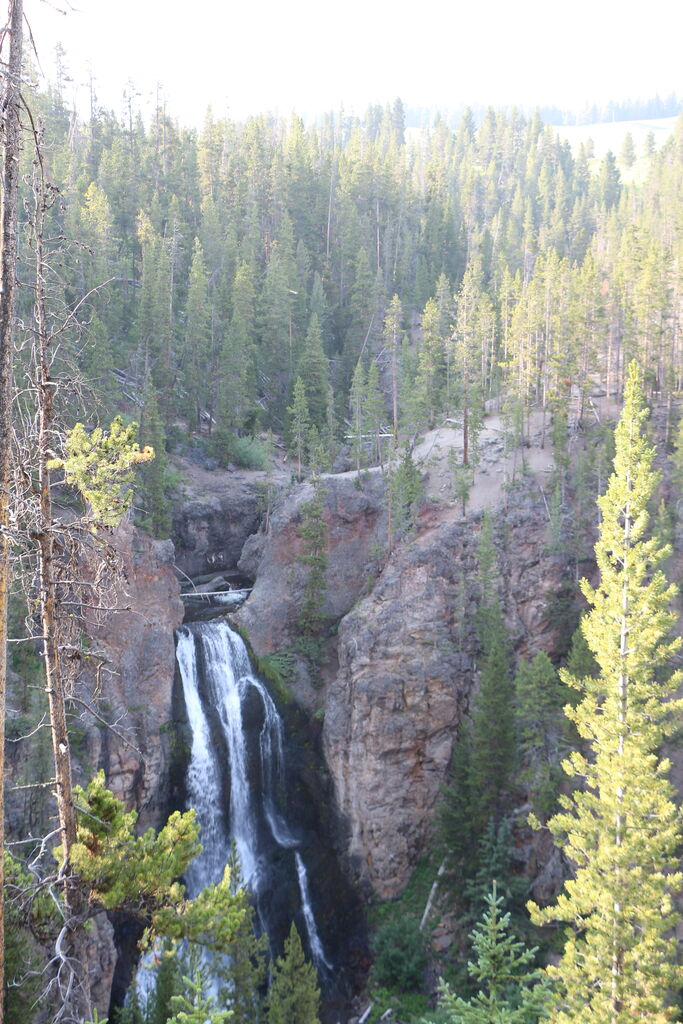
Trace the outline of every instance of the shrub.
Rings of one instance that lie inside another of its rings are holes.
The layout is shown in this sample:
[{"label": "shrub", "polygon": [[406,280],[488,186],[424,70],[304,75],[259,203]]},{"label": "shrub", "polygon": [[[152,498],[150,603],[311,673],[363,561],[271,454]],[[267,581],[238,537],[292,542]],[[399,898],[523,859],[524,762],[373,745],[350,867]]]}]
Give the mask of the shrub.
[{"label": "shrub", "polygon": [[268,466],[268,451],[266,446],[258,437],[247,436],[235,438],[232,447],[232,457],[239,467],[254,470],[265,470]]},{"label": "shrub", "polygon": [[375,959],[373,969],[374,978],[381,985],[397,989],[404,992],[419,989],[422,985],[427,959],[422,936],[417,919],[410,917],[396,917],[388,920],[379,927],[372,941],[372,948]]}]

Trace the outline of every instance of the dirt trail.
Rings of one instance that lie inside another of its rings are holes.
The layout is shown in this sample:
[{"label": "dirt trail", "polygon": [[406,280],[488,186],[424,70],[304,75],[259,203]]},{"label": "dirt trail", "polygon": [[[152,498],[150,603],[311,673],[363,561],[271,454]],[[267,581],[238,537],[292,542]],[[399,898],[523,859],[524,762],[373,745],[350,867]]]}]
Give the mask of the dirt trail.
[{"label": "dirt trail", "polygon": [[[469,510],[476,511],[497,506],[505,499],[505,485],[525,468],[549,500],[547,481],[554,465],[550,440],[546,433],[545,447],[541,448],[542,413],[532,413],[529,447],[524,446],[506,454],[502,419],[497,413],[487,416],[479,439],[481,454],[468,504]],[[462,455],[463,440],[462,429],[451,425],[445,425],[426,433],[413,450],[413,458],[425,477],[425,498],[442,504],[442,518],[457,518],[461,513],[460,505],[454,501],[452,475],[448,462],[449,451],[454,450]],[[258,482],[265,483],[267,472],[242,469],[224,470],[206,469],[187,459],[175,457],[171,459],[180,471],[182,478],[181,491],[185,498],[204,498],[215,494],[217,490],[233,487],[252,486]],[[271,483],[282,486],[290,482],[293,464],[278,450],[270,477]],[[379,466],[363,470],[364,474],[380,473]],[[338,476],[356,477],[356,470],[350,470]]]}]

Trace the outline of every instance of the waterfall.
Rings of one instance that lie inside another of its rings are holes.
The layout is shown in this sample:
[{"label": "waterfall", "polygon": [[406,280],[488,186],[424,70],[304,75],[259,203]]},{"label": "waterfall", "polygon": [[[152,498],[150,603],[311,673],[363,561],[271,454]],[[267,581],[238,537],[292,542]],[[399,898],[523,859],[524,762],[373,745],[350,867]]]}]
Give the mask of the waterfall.
[{"label": "waterfall", "polygon": [[[263,682],[254,675],[244,642],[224,621],[214,621],[183,626],[178,632],[177,655],[192,741],[187,778],[187,806],[195,808],[203,851],[187,871],[187,885],[190,896],[220,879],[234,841],[245,881],[254,895],[258,917],[266,931],[272,898],[270,882],[272,859],[289,858],[291,874],[296,876],[310,956],[318,970],[332,969],[319,936],[310,895],[307,871],[300,850],[301,842],[294,825],[278,807],[279,790],[286,785],[283,722]],[[255,706],[261,719],[258,737],[252,735]],[[230,784],[226,792],[224,762],[227,755]]]}]

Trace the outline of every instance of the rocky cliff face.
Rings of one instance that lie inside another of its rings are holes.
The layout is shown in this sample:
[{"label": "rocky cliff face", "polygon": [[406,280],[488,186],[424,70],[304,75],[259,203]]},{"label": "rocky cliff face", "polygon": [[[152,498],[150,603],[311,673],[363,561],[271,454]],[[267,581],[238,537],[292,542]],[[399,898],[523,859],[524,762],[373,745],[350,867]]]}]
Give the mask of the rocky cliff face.
[{"label": "rocky cliff face", "polygon": [[462,572],[473,568],[473,538],[466,529],[454,527],[433,531],[429,540],[416,541],[401,549],[386,567],[372,592],[343,620],[339,630],[339,672],[326,696],[324,746],[340,809],[348,827],[347,852],[354,876],[377,896],[388,899],[402,890],[424,844],[436,796],[446,773],[458,724],[469,703],[476,645],[457,610],[468,600]]},{"label": "rocky cliff face", "polygon": [[[302,521],[302,506],[313,497],[313,487],[306,483],[283,495],[270,519],[268,530],[263,529],[247,541],[239,562],[239,570],[255,581],[251,597],[236,616],[237,623],[248,631],[250,642],[258,655],[267,654],[286,646],[296,637],[300,604],[306,577],[306,569],[298,560],[303,550],[303,542],[298,532]],[[366,588],[386,538],[386,513],[383,507],[383,481],[377,473],[367,474],[360,488],[354,473],[323,477],[324,517],[327,530],[327,581],[322,612],[332,620],[338,620],[348,612]]]},{"label": "rocky cliff face", "polygon": [[[446,776],[460,720],[469,707],[476,687],[477,642],[473,627],[476,604],[476,548],[480,519],[478,515],[464,522],[439,522],[450,514],[434,507],[423,514],[414,539],[396,550],[374,588],[339,625],[339,671],[325,698],[324,749],[346,829],[346,854],[355,879],[377,898],[391,898],[401,891],[432,833],[433,812]],[[558,638],[548,615],[549,598],[561,587],[565,571],[561,563],[543,554],[544,519],[539,509],[530,501],[497,520],[499,536],[508,535],[503,556],[506,581],[505,605],[509,626],[523,648],[552,650]]]},{"label": "rocky cliff face", "polygon": [[[235,569],[247,538],[257,530],[262,516],[262,500],[258,485],[263,474],[219,473],[202,472],[196,466],[192,468],[192,498],[174,505],[173,530],[176,564],[187,576],[192,578],[209,572]],[[188,463],[181,467],[186,474],[191,470]]]},{"label": "rocky cliff face", "polygon": [[171,541],[155,541],[129,524],[123,524],[116,533],[114,541],[126,576],[118,591],[117,609],[93,630],[95,640],[101,647],[109,662],[102,686],[102,697],[106,702],[106,718],[116,724],[115,730],[107,730],[94,720],[89,723],[87,743],[88,758],[91,764],[104,766],[109,788],[129,806],[139,810],[141,827],[159,826],[166,809],[169,758],[164,730],[171,718],[171,704],[175,664],[174,631],[183,619],[183,608],[174,569],[174,550]]}]

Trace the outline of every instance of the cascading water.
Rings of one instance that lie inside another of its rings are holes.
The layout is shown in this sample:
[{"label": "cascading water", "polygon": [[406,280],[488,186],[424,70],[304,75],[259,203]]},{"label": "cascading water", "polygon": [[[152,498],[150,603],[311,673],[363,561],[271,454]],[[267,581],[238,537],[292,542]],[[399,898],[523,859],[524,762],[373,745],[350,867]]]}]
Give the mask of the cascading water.
[{"label": "cascading water", "polygon": [[[178,631],[177,655],[192,741],[187,778],[187,804],[196,810],[203,852],[188,869],[186,881],[190,896],[220,879],[234,841],[245,881],[253,893],[261,926],[270,934],[275,904],[274,863],[280,878],[287,871],[296,881],[310,955],[319,971],[331,968],[318,933],[309,890],[308,876],[300,850],[301,842],[279,806],[279,794],[286,784],[282,720],[264,684],[254,675],[244,642],[224,621],[188,624]],[[225,785],[225,759],[229,769],[229,786]]]}]

